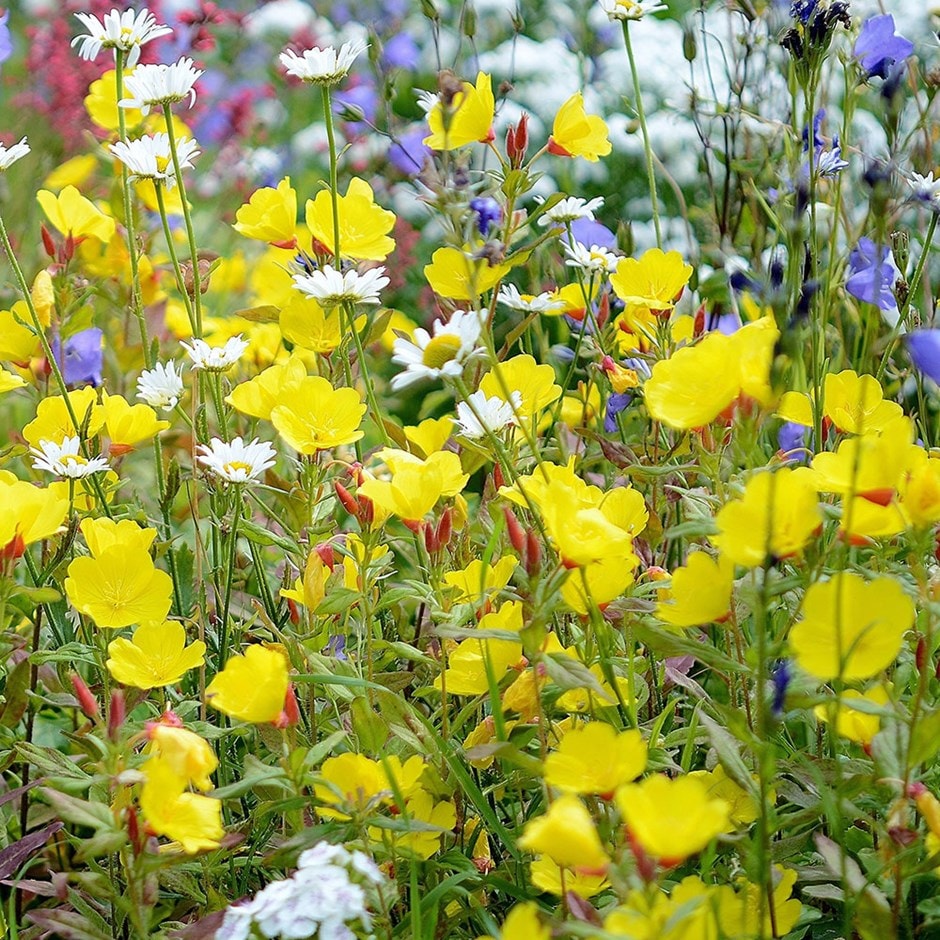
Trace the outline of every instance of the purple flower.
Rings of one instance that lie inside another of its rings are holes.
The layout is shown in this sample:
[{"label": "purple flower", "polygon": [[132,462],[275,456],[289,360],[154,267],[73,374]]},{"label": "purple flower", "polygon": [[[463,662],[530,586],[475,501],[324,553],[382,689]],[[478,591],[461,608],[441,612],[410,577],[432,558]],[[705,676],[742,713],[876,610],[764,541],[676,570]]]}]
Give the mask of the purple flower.
[{"label": "purple flower", "polygon": [[9,15],[8,9],[0,15],[0,63],[4,62],[9,59],[13,51],[13,45],[8,25]]},{"label": "purple flower", "polygon": [[791,5],[790,10],[790,16],[794,19],[798,19],[805,25],[808,23],[815,10],[818,5],[818,0],[794,0]]},{"label": "purple flower", "polygon": [[421,172],[426,161],[430,158],[432,151],[422,142],[427,133],[423,127],[419,126],[400,135],[395,143],[390,146],[388,153],[388,159],[395,168],[405,175],[414,176]]},{"label": "purple flower", "polygon": [[626,409],[632,400],[633,396],[631,392],[625,392],[621,393],[613,393],[608,397],[605,414],[604,423],[604,432],[610,434],[614,433],[618,430],[617,415]]},{"label": "purple flower", "polygon": [[805,445],[807,436],[810,429],[802,425],[786,420],[779,429],[777,437],[779,449],[787,460],[801,462],[806,462],[810,455]]},{"label": "purple flower", "polygon": [[493,223],[498,223],[502,218],[502,209],[497,201],[490,197],[478,197],[470,200],[469,207],[476,215],[476,224],[481,235],[486,238]]},{"label": "purple flower", "polygon": [[892,67],[905,61],[913,52],[914,44],[895,32],[895,22],[892,14],[884,14],[869,18],[862,26],[853,49],[853,54],[868,77],[887,78]]},{"label": "purple flower", "polygon": [[926,375],[935,382],[940,383],[940,329],[924,329],[914,331],[907,335],[906,342],[909,355],[916,369]]},{"label": "purple flower", "polygon": [[382,53],[383,64],[388,68],[399,68],[407,70],[415,70],[420,62],[420,50],[412,36],[406,32],[399,32],[385,43]]},{"label": "purple flower", "polygon": [[[374,124],[376,117],[378,105],[378,98],[374,87],[369,82],[365,82],[339,91],[334,96],[333,110],[347,125],[350,131],[354,133],[363,133],[367,131],[369,124]],[[362,113],[363,120],[350,120],[350,115]]]},{"label": "purple flower", "polygon": [[[582,218],[571,222],[571,229],[575,242],[588,246],[593,245],[611,250],[617,249],[616,235],[608,228],[598,221]],[[564,239],[567,240],[567,233],[565,233]]]},{"label": "purple flower", "polygon": [[849,260],[849,274],[846,284],[846,291],[858,300],[877,305],[894,323],[899,315],[897,301],[893,292],[894,285],[901,274],[895,263],[891,250],[885,246],[876,246],[871,239],[864,237],[859,240],[858,246],[851,252]]},{"label": "purple flower", "polygon": [[782,660],[772,675],[773,694],[772,709],[773,714],[779,717],[783,713],[785,702],[787,689],[792,677],[792,673],[788,660]]},{"label": "purple flower", "polygon": [[57,337],[53,339],[52,349],[62,371],[65,382],[70,385],[90,384],[96,387],[102,385],[103,351],[102,343],[103,333],[101,329],[92,327],[78,332],[66,339],[64,345],[64,352],[60,352],[60,343]]}]

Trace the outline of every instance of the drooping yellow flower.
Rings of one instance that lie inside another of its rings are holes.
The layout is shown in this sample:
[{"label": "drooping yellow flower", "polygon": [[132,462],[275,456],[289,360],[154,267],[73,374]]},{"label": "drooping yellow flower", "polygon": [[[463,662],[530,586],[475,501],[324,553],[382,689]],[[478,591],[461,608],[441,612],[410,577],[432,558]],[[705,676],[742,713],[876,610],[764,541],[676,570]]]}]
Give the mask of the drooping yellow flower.
[{"label": "drooping yellow flower", "polygon": [[579,798],[575,794],[567,793],[555,799],[545,814],[528,821],[518,841],[519,847],[534,854],[548,856],[558,865],[565,868],[584,869],[599,872],[605,871],[609,861],[590,814]]},{"label": "drooping yellow flower", "polygon": [[77,240],[84,237],[92,237],[107,245],[115,230],[115,220],[103,213],[89,200],[80,194],[74,186],[67,186],[57,195],[47,190],[40,190],[37,194],[37,200],[50,223],[63,235],[70,235]]},{"label": "drooping yellow flower", "polygon": [[631,730],[620,732],[605,722],[593,721],[566,734],[558,748],[545,759],[544,777],[547,784],[573,793],[611,796],[618,787],[634,780],[645,770],[647,761],[647,747],[639,731]]},{"label": "drooping yellow flower", "polygon": [[911,460],[906,477],[901,486],[901,507],[909,525],[919,529],[928,527],[940,521],[940,460],[932,457],[928,458],[925,452],[921,451],[924,457]]},{"label": "drooping yellow flower", "polygon": [[563,869],[548,856],[540,856],[530,864],[530,879],[534,887],[559,897],[563,897],[569,892],[573,892],[582,898],[592,898],[611,885],[605,874],[589,871],[580,871],[576,869]]},{"label": "drooping yellow flower", "polygon": [[[853,702],[865,701],[873,705],[885,706],[890,700],[888,689],[882,682],[863,693],[852,689],[844,689],[838,697],[835,712],[836,730],[838,734],[867,748],[871,743],[880,729],[881,718],[879,714],[861,710],[853,706]],[[815,706],[814,713],[818,720],[827,722],[831,719],[832,710],[826,703]]]},{"label": "drooping yellow flower", "polygon": [[147,551],[114,545],[91,557],[78,557],[70,563],[65,584],[66,593],[73,606],[82,613],[88,615],[100,628],[118,628],[149,621],[164,621],[171,603],[172,580],[168,574],[156,568]]},{"label": "drooping yellow flower", "polygon": [[[793,929],[800,917],[802,910],[801,901],[790,896],[798,876],[796,871],[775,865],[772,872],[772,891],[773,917],[766,899],[761,897],[765,892],[765,887],[742,880],[741,890],[737,891],[730,885],[720,885],[714,889],[717,903],[717,916],[721,939],[726,940],[752,940],[756,937],[784,936]],[[763,925],[759,922],[763,910]]]},{"label": "drooping yellow flower", "polygon": [[19,557],[27,545],[53,537],[61,528],[69,511],[68,495],[49,488],[40,488],[15,478],[11,480],[0,480],[0,554]]},{"label": "drooping yellow flower", "polygon": [[[115,69],[109,69],[89,85],[89,94],[84,99],[85,110],[94,124],[111,133],[116,133],[119,129],[119,122],[115,75]],[[137,108],[125,108],[124,112],[127,129],[135,127],[143,121],[143,113]]]},{"label": "drooping yellow flower", "polygon": [[177,621],[143,623],[135,632],[131,640],[121,637],[111,642],[108,647],[109,658],[106,665],[113,678],[122,684],[146,690],[176,684],[186,672],[203,664],[206,647],[202,641],[196,640],[187,647],[185,627]]},{"label": "drooping yellow flower", "polygon": [[[337,195],[341,257],[357,260],[383,261],[394,249],[396,243],[388,234],[395,225],[395,214],[375,204],[373,189],[365,180],[354,176],[349,184],[346,195]],[[322,189],[313,200],[307,200],[305,213],[306,223],[314,238],[330,252],[334,251],[333,205],[330,192]]]},{"label": "drooping yellow flower", "polygon": [[825,582],[814,582],[806,591],[803,606],[803,619],[790,631],[790,645],[801,668],[818,679],[827,681],[838,678],[847,681],[871,678],[891,665],[901,649],[904,635],[913,625],[915,614],[914,604],[897,581],[889,577],[879,577],[867,582],[858,574],[842,571]]},{"label": "drooping yellow flower", "polygon": [[250,645],[244,655],[238,654],[231,656],[206,689],[206,699],[208,704],[230,716],[247,722],[258,723],[275,722],[283,709],[289,681],[287,660],[282,652],[259,645]]},{"label": "drooping yellow flower", "polygon": [[55,290],[50,272],[46,269],[41,269],[35,276],[30,292],[31,300],[39,322],[42,326],[47,328],[50,326],[55,308]]},{"label": "drooping yellow flower", "polygon": [[476,301],[484,293],[492,289],[510,269],[509,264],[491,264],[484,258],[473,258],[473,252],[468,250],[462,251],[454,247],[446,246],[436,250],[431,257],[431,261],[424,269],[424,275],[432,289],[440,296],[454,300]]},{"label": "drooping yellow flower", "polygon": [[422,421],[416,426],[407,426],[403,428],[403,432],[412,452],[417,451],[418,456],[426,458],[432,453],[442,450],[452,434],[455,422],[451,416],[446,415],[436,419],[429,418]]},{"label": "drooping yellow flower", "polygon": [[768,555],[778,558],[785,558],[800,552],[821,525],[822,519],[811,474],[807,467],[794,469],[784,467],[772,472],[766,471],[757,473],[747,482],[743,496],[726,504],[718,513],[715,520],[720,532],[712,540],[722,554],[737,564],[753,567],[763,564]]},{"label": "drooping yellow flower", "polygon": [[610,281],[615,293],[628,305],[656,312],[671,311],[690,279],[693,272],[691,265],[686,264],[678,251],[664,252],[656,247],[646,251],[640,259],[624,258],[618,262],[616,271],[611,275]]},{"label": "drooping yellow flower", "polygon": [[[43,399],[38,405],[36,418],[23,428],[23,436],[34,447],[39,446],[41,439],[60,444],[68,437],[75,437],[78,432],[62,396],[52,396]],[[94,437],[100,431],[104,421],[104,410],[98,403],[98,391],[89,385],[80,389],[68,392],[68,397],[80,429],[87,424],[87,438]]]},{"label": "drooping yellow flower", "polygon": [[95,519],[88,518],[82,520],[80,528],[92,557],[99,557],[105,550],[115,547],[132,552],[148,552],[156,537],[157,531],[153,528],[140,526],[132,520],[115,520],[105,517]]},{"label": "drooping yellow flower", "polygon": [[495,111],[495,100],[490,76],[482,71],[477,74],[476,85],[464,81],[448,106],[438,100],[428,114],[429,135],[423,139],[424,144],[437,151],[450,151],[475,142],[487,142],[493,140],[493,123]]},{"label": "drooping yellow flower", "polygon": [[[549,926],[541,922],[538,915],[538,905],[534,902],[525,902],[514,906],[503,924],[499,934],[500,940],[550,940],[552,934]],[[483,936],[477,940],[495,940],[489,936]]]},{"label": "drooping yellow flower", "polygon": [[726,801],[709,797],[707,786],[699,780],[687,775],[671,779],[662,774],[655,774],[636,784],[628,784],[617,790],[616,803],[633,836],[646,853],[668,864],[677,863],[705,848],[714,837],[730,830],[730,807]]},{"label": "drooping yellow flower", "polygon": [[147,736],[150,742],[148,753],[166,764],[176,775],[203,792],[211,790],[213,786],[210,776],[218,766],[218,760],[210,744],[197,734],[185,728],[158,721],[147,725]]},{"label": "drooping yellow flower", "polygon": [[272,365],[248,381],[236,385],[225,401],[241,413],[254,417],[270,420],[272,409],[282,402],[290,402],[296,393],[300,385],[307,376],[306,366],[298,356],[291,356],[286,362]]},{"label": "drooping yellow flower", "polygon": [[440,464],[424,461],[402,463],[388,480],[380,480],[373,477],[366,478],[359,486],[358,492],[367,497],[386,515],[395,515],[408,522],[421,521],[442,496],[444,488],[444,477]]},{"label": "drooping yellow flower", "polygon": [[279,247],[286,248],[296,247],[297,211],[297,196],[288,176],[280,180],[276,188],[265,187],[257,189],[251,196],[248,203],[242,205],[236,212],[235,230],[246,237],[274,244]]},{"label": "drooping yellow flower", "polygon": [[584,108],[583,94],[577,92],[568,98],[561,106],[554,119],[552,133],[548,143],[548,150],[553,154],[570,157],[582,157],[592,162],[597,162],[600,157],[608,155],[613,148],[608,138],[608,128],[603,119],[595,115],[587,115]]},{"label": "drooping yellow flower", "polygon": [[684,566],[673,571],[668,596],[657,605],[656,616],[664,622],[677,627],[691,627],[721,621],[729,614],[733,587],[734,564],[722,556],[716,560],[702,550],[689,555]]},{"label": "drooping yellow flower", "polygon": [[[710,797],[723,800],[729,805],[731,822],[735,826],[747,826],[756,820],[760,814],[759,804],[749,791],[740,786],[737,782],[728,776],[723,766],[719,763],[710,771],[703,770],[690,772],[688,776],[704,783]],[[775,799],[775,792],[771,787],[767,794],[768,801],[772,803]]]},{"label": "drooping yellow flower", "polygon": [[454,600],[458,603],[468,602],[475,603],[492,593],[497,593],[507,585],[518,563],[517,559],[510,554],[501,558],[493,564],[485,564],[481,559],[475,559],[461,570],[444,572],[444,583],[455,589]]},{"label": "drooping yellow flower", "polygon": [[288,444],[302,454],[312,454],[318,451],[352,443],[364,435],[359,429],[366,407],[356,390],[351,388],[334,389],[328,380],[319,376],[310,376],[285,391],[278,404],[272,408],[270,418],[273,425]]},{"label": "drooping yellow flower", "polygon": [[488,398],[496,397],[511,404],[514,392],[519,394],[519,402],[514,408],[520,419],[530,419],[557,400],[562,392],[561,387],[555,383],[555,373],[553,367],[547,364],[538,364],[532,355],[522,354],[496,364],[482,379],[479,386]]},{"label": "drooping yellow flower", "polygon": [[158,419],[154,409],[143,403],[131,404],[120,395],[109,395],[106,390],[102,390],[102,406],[104,414],[104,432],[110,440],[109,451],[114,455],[124,454],[134,449],[135,445],[150,440],[161,431],[169,427],[169,421]]}]

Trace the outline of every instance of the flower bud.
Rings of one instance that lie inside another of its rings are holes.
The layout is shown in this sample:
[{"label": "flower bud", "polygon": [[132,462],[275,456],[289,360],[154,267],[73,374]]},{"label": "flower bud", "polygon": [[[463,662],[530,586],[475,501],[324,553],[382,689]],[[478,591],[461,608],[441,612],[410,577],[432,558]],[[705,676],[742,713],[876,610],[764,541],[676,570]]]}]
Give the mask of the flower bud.
[{"label": "flower bud", "polygon": [[80,675],[76,673],[72,673],[70,677],[74,692],[81,708],[85,715],[93,720],[97,720],[100,715],[99,705],[96,699]]},{"label": "flower bud", "polygon": [[525,551],[526,539],[525,533],[510,507],[503,505],[503,512],[507,527],[507,531],[510,542],[515,550],[521,554]]},{"label": "flower bud", "polygon": [[119,737],[119,733],[126,719],[126,710],[124,694],[122,690],[119,689],[112,692],[108,716],[108,736],[110,740],[117,741]]},{"label": "flower bud", "polygon": [[508,130],[506,140],[506,151],[512,168],[517,169],[521,166],[525,158],[528,146],[528,115],[524,111],[517,124]]}]

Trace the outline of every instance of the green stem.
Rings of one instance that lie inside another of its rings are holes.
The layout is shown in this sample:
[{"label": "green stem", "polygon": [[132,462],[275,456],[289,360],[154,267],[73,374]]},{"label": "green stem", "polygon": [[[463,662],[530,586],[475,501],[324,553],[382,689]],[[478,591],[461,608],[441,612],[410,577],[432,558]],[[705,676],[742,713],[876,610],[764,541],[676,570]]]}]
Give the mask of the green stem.
[{"label": "green stem", "polygon": [[242,495],[240,489],[236,493],[234,503],[234,509],[232,517],[228,556],[226,564],[226,582],[220,630],[219,653],[219,669],[223,668],[226,660],[226,649],[228,641],[228,624],[230,611],[234,572],[237,551],[238,525],[242,508]]},{"label": "green stem", "polygon": [[177,283],[177,287],[183,299],[194,338],[197,334],[197,323],[193,303],[186,289],[183,275],[172,233],[166,208],[162,182],[155,180],[154,185],[158,209],[170,257]]},{"label": "green stem", "polygon": [[331,104],[331,95],[329,86],[322,86],[322,96],[330,162],[330,187],[333,221],[333,251],[335,267],[338,271],[340,267],[340,237],[338,204],[337,155]]}]

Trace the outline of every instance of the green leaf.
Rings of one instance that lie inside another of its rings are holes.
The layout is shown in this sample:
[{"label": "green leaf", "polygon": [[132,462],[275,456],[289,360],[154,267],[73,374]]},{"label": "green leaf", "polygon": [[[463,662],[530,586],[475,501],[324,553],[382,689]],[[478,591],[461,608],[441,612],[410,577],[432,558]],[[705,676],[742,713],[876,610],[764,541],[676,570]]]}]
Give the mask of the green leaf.
[{"label": "green leaf", "polygon": [[[912,769],[920,764],[929,762],[940,750],[940,709],[918,716],[911,733],[910,746],[908,752],[908,768]],[[854,709],[856,700],[852,699],[852,705]]]},{"label": "green leaf", "polygon": [[52,807],[58,817],[64,821],[98,830],[101,829],[113,831],[115,826],[114,816],[109,808],[105,804],[80,799],[46,787],[37,790]]},{"label": "green leaf", "polygon": [[0,725],[9,728],[13,728],[19,723],[26,711],[28,704],[28,692],[31,667],[28,657],[20,661],[10,672],[7,676],[3,691],[5,701],[0,716]]}]

